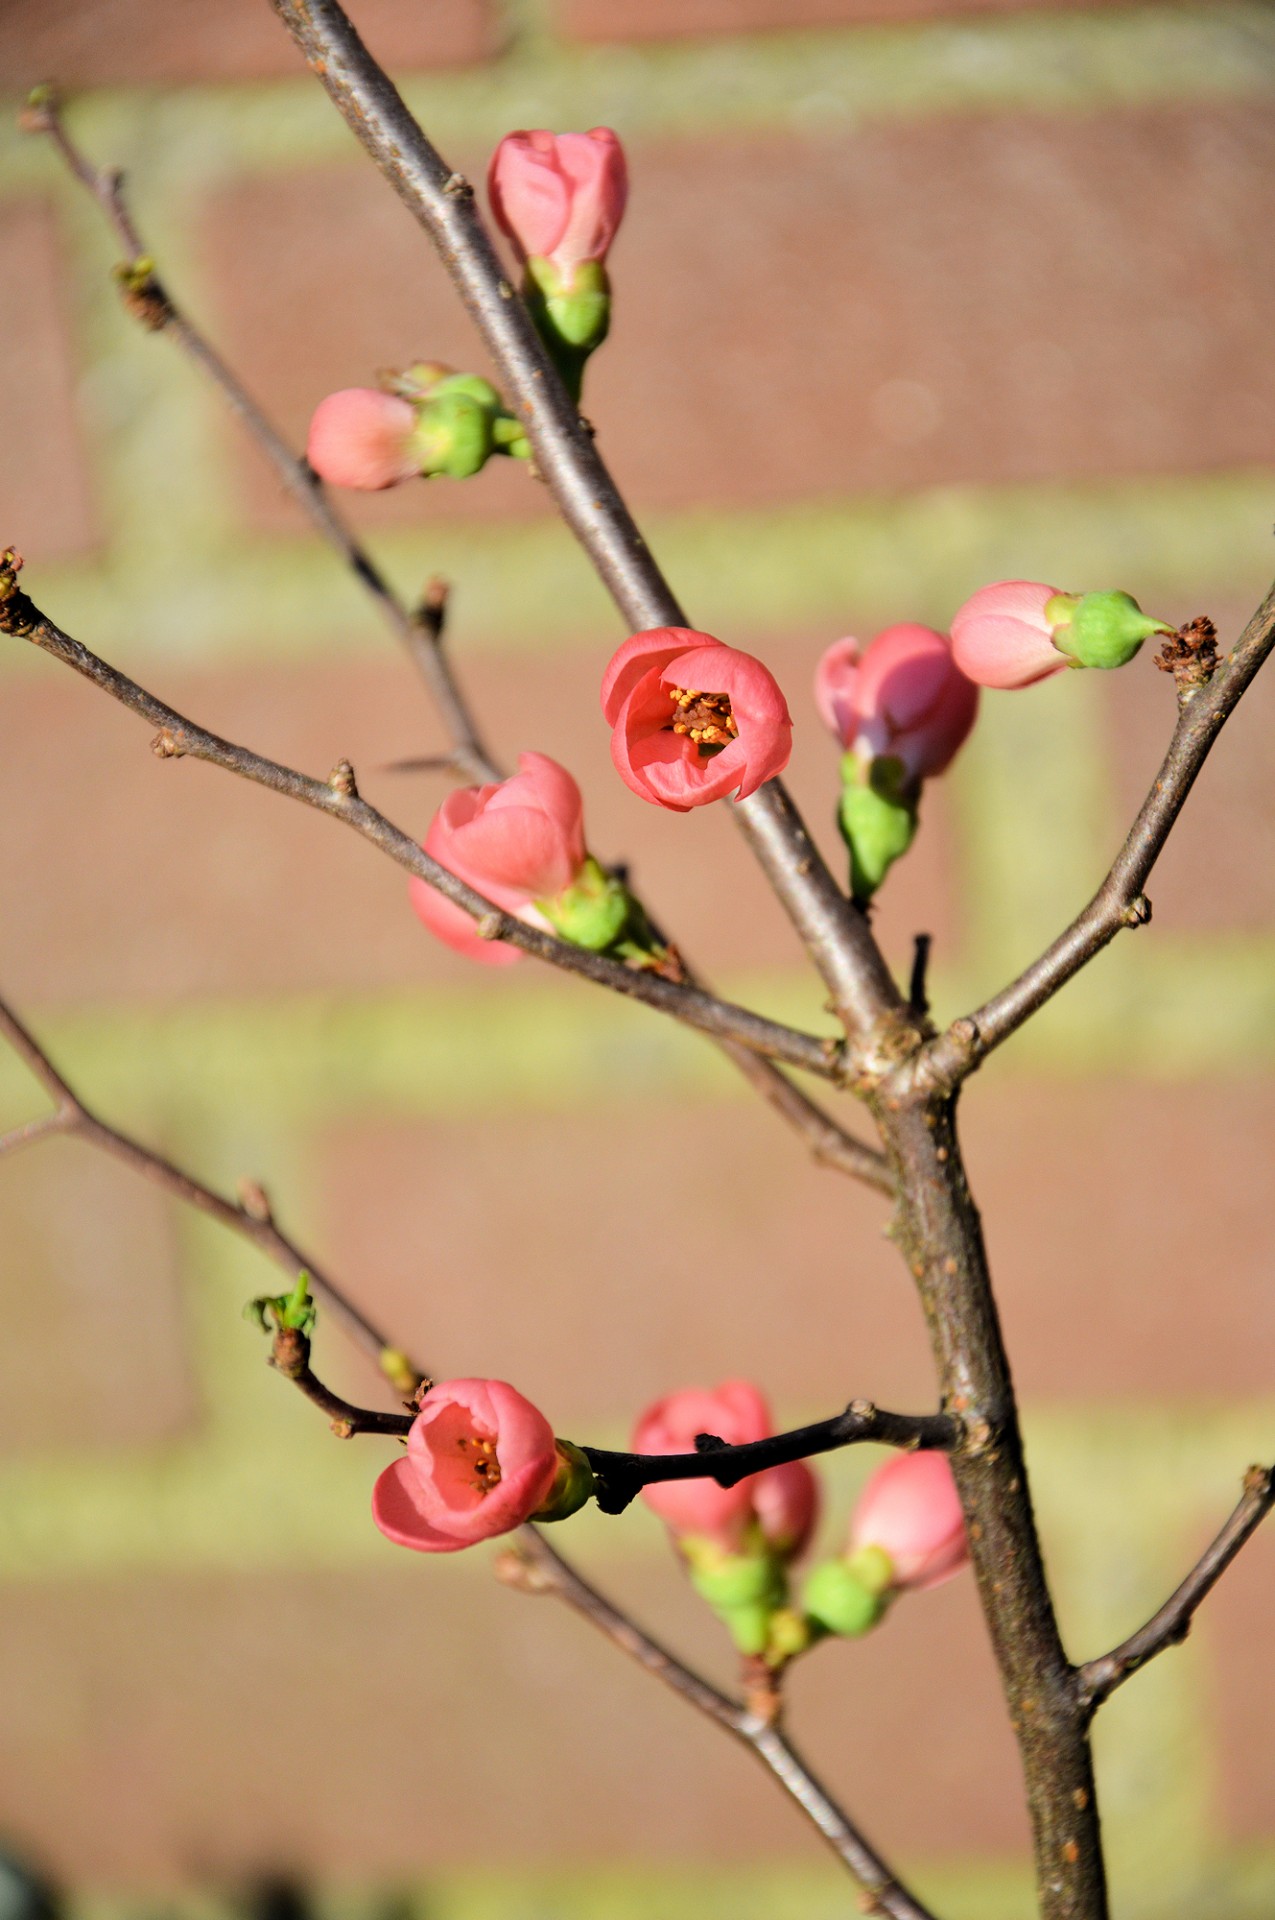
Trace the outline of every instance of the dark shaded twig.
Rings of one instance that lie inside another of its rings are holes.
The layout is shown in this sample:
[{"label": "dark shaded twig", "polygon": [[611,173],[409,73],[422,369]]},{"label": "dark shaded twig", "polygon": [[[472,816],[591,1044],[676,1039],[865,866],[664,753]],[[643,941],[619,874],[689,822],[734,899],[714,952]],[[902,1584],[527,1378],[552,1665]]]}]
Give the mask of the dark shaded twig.
[{"label": "dark shaded twig", "polygon": [[1178,1588],[1142,1628],[1109,1652],[1079,1666],[1076,1676],[1081,1698],[1090,1710],[1096,1710],[1114,1691],[1156,1655],[1186,1638],[1197,1609],[1275,1504],[1275,1475],[1270,1468],[1254,1466],[1246,1473],[1242,1497],[1227,1522]]},{"label": "dark shaded twig", "polygon": [[432,859],[415,841],[358,795],[348,763],[340,763],[325,783],[222,739],[183,717],[61,630],[10,584],[7,598],[0,597],[0,630],[16,633],[64,663],[160,730],[152,748],[161,759],[188,757],[203,760],[342,821],[409,872],[421,878],[474,917],[483,938],[502,939],[537,958],[666,1013],[691,1026],[827,1078],[839,1077],[839,1043],[799,1032],[713,996],[559,940],[501,910]]},{"label": "dark shaded twig", "polygon": [[[273,5],[351,129],[431,239],[485,342],[512,405],[524,420],[536,462],[561,511],[632,630],[688,623],[597,452],[594,437],[565,391],[524,304],[514,293],[475,206],[472,187],[432,147],[389,79],[368,52],[336,0],[272,0]],[[907,1027],[906,1010],[864,915],[843,896],[781,782],[772,780],[733,810],[780,900],[816,962],[847,1030],[865,1036],[882,1027]]]},{"label": "dark shaded twig", "polygon": [[[396,1389],[409,1393],[423,1375],[353,1304],[334,1280],[277,1227],[262,1189],[247,1182],[243,1204],[237,1206],[168,1161],[95,1117],[13,1011],[0,999],[0,1031],[56,1104],[53,1115],[4,1136],[4,1141],[17,1146],[58,1131],[73,1134],[118,1159],[171,1194],[245,1238],[278,1263],[293,1284],[304,1269],[313,1291],[358,1345],[375,1359]],[[898,1920],[933,1920],[906,1892],[777,1731],[760,1723],[664,1650],[601,1595],[529,1525],[518,1536],[541,1578],[540,1591],[553,1591],[604,1630],[612,1641],[750,1747],[873,1895],[879,1910]],[[277,1329],[271,1357],[343,1434],[374,1430],[399,1435],[410,1425],[411,1416],[358,1409],[331,1393],[311,1372],[308,1339],[291,1329]]]},{"label": "dark shaded twig", "polygon": [[928,933],[918,933],[914,938],[914,950],[908,997],[909,1008],[918,1019],[922,1019],[930,1012],[927,991],[927,978],[932,945],[932,936]]},{"label": "dark shaded twig", "polygon": [[583,1448],[599,1482],[597,1501],[603,1512],[620,1513],[644,1486],[675,1480],[708,1477],[727,1488],[749,1475],[782,1463],[810,1457],[861,1442],[876,1442],[905,1449],[952,1450],[959,1437],[959,1424],[947,1414],[911,1416],[883,1411],[868,1401],[856,1399],[837,1416],[758,1441],[731,1446],[705,1434],[696,1453],[655,1455],[611,1451],[587,1446]]},{"label": "dark shaded twig", "polygon": [[1142,891],[1221,728],[1275,646],[1275,586],[1252,617],[1221,668],[1206,681],[1180,693],[1178,718],[1164,761],[1116,859],[1097,893],[1061,936],[1012,983],[972,1013],[961,1018],[926,1048],[917,1061],[916,1072],[950,1083],[966,1075],[993,1048],[1001,1044],[1107,946],[1122,928],[1147,924],[1152,910]]},{"label": "dark shaded twig", "polygon": [[644,1669],[746,1746],[800,1807],[863,1887],[871,1903],[862,1910],[890,1916],[890,1920],[933,1920],[932,1914],[906,1889],[868,1841],[820,1785],[779,1728],[717,1690],[615,1608],[567,1564],[536,1528],[523,1529],[518,1550],[504,1555],[499,1570],[508,1583],[533,1593],[549,1593],[565,1602]]},{"label": "dark shaded twig", "polygon": [[151,330],[167,332],[212,381],[271,464],[287,492],[297,501],[318,533],[372,596],[386,621],[405,646],[425,682],[453,741],[452,761],[463,778],[480,783],[501,777],[480,735],[472,713],[460,693],[443,645],[444,592],[433,582],[417,612],[409,609],[330,503],[320,479],[305,459],[296,455],[246,388],[157,277],[150,255],[134,222],[123,191],[123,174],[116,168],[95,168],[67,133],[56,97],[43,89],[21,116],[25,130],[49,135],[71,172],[99,204],[126,254],[129,267],[122,276],[127,305]]}]

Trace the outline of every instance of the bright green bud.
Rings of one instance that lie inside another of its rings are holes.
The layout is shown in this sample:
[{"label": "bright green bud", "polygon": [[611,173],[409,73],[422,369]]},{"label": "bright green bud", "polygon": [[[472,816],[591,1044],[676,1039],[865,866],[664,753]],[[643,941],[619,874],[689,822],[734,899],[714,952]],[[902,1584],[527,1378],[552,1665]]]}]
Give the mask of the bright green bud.
[{"label": "bright green bud", "polygon": [[594,1495],[595,1477],[587,1458],[579,1447],[568,1441],[556,1439],[555,1444],[558,1457],[557,1473],[544,1505],[530,1517],[538,1522],[556,1521],[569,1517],[576,1512]]},{"label": "bright green bud", "polygon": [[439,392],[421,407],[411,443],[426,477],[444,474],[458,479],[470,477],[479,472],[494,449],[491,409],[463,389]]},{"label": "bright green bud", "polygon": [[851,855],[851,888],[854,899],[862,903],[872,898],[892,864],[909,849],[917,827],[917,798],[903,790],[904,772],[901,761],[887,756],[873,759],[865,781],[862,764],[852,752],[843,756],[842,769],[844,783],[839,808],[839,825]]},{"label": "bright green bud", "polygon": [[805,1651],[811,1643],[811,1622],[789,1605],[778,1609],[771,1618],[767,1653],[767,1657],[772,1665],[779,1666]]},{"label": "bright green bud", "polygon": [[536,905],[564,939],[592,951],[603,951],[618,942],[629,927],[634,903],[624,884],[616,877],[606,872],[592,856],[587,856],[574,884],[554,899],[537,901]]},{"label": "bright green bud", "polygon": [[693,1587],[716,1611],[764,1602],[776,1607],[782,1600],[782,1579],[775,1558],[767,1551],[730,1553],[712,1542],[685,1537],[681,1543]]},{"label": "bright green bud", "polygon": [[607,273],[601,262],[582,262],[568,282],[549,259],[533,256],[526,263],[523,293],[534,322],[573,400],[580,399],[585,361],[607,336],[610,321],[611,299]]},{"label": "bright green bud", "polygon": [[877,1624],[886,1609],[880,1594],[871,1591],[845,1560],[835,1560],[816,1567],[808,1577],[803,1596],[803,1604],[806,1614],[827,1632],[846,1637],[860,1637]]},{"label": "bright green bud", "polygon": [[1122,591],[1099,591],[1079,597],[1056,595],[1046,605],[1045,616],[1054,625],[1053,644],[1083,667],[1114,668],[1126,664],[1153,633],[1172,633],[1176,629],[1143,613],[1134,598]]}]

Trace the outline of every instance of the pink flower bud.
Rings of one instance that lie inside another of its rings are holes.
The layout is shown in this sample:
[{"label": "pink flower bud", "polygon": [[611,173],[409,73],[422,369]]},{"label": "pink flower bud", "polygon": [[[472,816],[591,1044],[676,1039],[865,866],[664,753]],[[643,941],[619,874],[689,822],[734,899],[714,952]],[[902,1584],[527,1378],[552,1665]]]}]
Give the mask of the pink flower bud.
[{"label": "pink flower bud", "polygon": [[612,729],[612,758],[621,777],[636,794],[653,804],[683,812],[736,791],[741,800],[784,769],[791,754],[792,722],[784,696],[770,672],[759,661],[703,633],[665,626],[634,635],[621,646],[610,663],[602,685],[602,710]]},{"label": "pink flower bud", "polygon": [[1043,583],[1014,580],[996,583],[979,590],[961,607],[951,622],[952,651],[959,667],[973,682],[1002,690],[1025,687],[1069,665],[1068,659],[1053,643],[1055,623],[1047,617],[1046,609],[1060,591]]},{"label": "pink flower bud", "polygon": [[871,1474],[860,1495],[851,1523],[850,1543],[854,1554],[873,1548],[887,1555],[891,1566],[891,1588],[921,1590],[939,1584],[960,1570],[969,1558],[962,1509],[949,1462],[943,1454],[929,1451],[898,1455]]},{"label": "pink flower bud", "polygon": [[561,1466],[553,1430],[540,1412],[509,1384],[498,1380],[458,1379],[431,1388],[408,1435],[406,1454],[380,1474],[373,1493],[373,1518],[379,1530],[396,1543],[424,1552],[451,1552],[510,1530],[534,1515],[549,1498]]},{"label": "pink flower bud", "polygon": [[309,463],[323,480],[340,487],[364,490],[384,489],[421,473],[421,463],[412,443],[417,423],[417,411],[405,399],[372,389],[352,388],[332,393],[319,403],[311,420],[306,450]]},{"label": "pink flower bud", "polygon": [[867,758],[888,756],[900,759],[910,780],[918,782],[943,772],[972,729],[978,710],[979,691],[954,662],[948,637],[937,631],[911,622],[885,628],[865,650],[851,637],[836,642],[823,654],[816,673],[815,692],[820,715],[844,748]]},{"label": "pink flower bud", "polygon": [[[818,1481],[803,1461],[769,1468],[725,1489],[708,1478],[655,1483],[642,1489],[642,1497],[675,1534],[710,1541],[729,1552],[739,1548],[755,1519],[766,1541],[784,1558],[794,1557],[805,1546],[815,1521],[819,1498]],[[636,1425],[632,1444],[634,1452],[656,1454],[694,1452],[696,1435],[707,1431],[735,1446],[766,1438],[774,1431],[769,1406],[760,1391],[748,1381],[729,1380],[712,1390],[686,1388],[649,1406]]]},{"label": "pink flower bud", "polygon": [[540,258],[551,260],[565,288],[569,288],[578,265],[604,260],[623,216],[627,195],[627,169],[622,145],[612,130],[598,127],[586,133],[555,134],[545,130],[513,132],[502,139],[489,164],[488,193],[495,219],[514,244],[521,259]]},{"label": "pink flower bud", "polygon": [[[550,757],[529,751],[519,756],[519,772],[500,784],[456,790],[443,802],[426,835],[423,850],[497,906],[546,931],[553,928],[533,902],[555,898],[574,882],[586,861],[581,792],[572,776]],[[509,964],[523,957],[517,949],[502,942],[481,939],[471,916],[417,876],[408,882],[413,907],[426,926],[447,945],[473,959],[489,964]]]}]

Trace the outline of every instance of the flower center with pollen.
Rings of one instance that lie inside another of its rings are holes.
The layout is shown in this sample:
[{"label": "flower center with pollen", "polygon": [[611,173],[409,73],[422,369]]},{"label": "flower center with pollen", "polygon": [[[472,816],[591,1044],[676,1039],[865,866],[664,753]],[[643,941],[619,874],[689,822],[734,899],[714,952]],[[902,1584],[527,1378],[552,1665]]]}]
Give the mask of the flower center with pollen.
[{"label": "flower center with pollen", "polygon": [[733,716],[729,694],[674,687],[668,690],[675,709],[666,728],[681,736],[688,737],[701,756],[707,756],[729,746],[738,735],[738,726]]},{"label": "flower center with pollen", "polygon": [[485,1494],[500,1483],[502,1477],[494,1440],[476,1435],[459,1437],[457,1444],[474,1476],[474,1485],[477,1491]]}]

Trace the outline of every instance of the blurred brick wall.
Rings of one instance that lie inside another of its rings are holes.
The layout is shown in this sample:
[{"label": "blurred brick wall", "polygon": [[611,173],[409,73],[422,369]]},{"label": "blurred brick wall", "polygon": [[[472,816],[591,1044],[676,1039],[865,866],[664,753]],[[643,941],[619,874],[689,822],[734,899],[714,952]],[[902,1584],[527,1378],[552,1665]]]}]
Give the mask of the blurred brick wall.
[{"label": "blurred brick wall", "polygon": [[[634,158],[633,210],[615,255],[616,332],[590,379],[589,414],[696,618],[772,661],[800,721],[793,788],[824,833],[835,766],[806,690],[821,646],[900,617],[944,620],[975,584],[1008,573],[1126,587],[1174,618],[1208,608],[1231,633],[1266,585],[1275,470],[1270,314],[1275,24],[1263,5],[1043,8],[1007,0],[364,1],[354,15],[449,153],[472,170],[509,125],[614,123]],[[248,1254],[65,1143],[0,1165],[0,1605],[0,1832],[96,1895],[284,1870],[331,1882],[431,1881],[430,1913],[630,1912],[609,1873],[623,1866],[645,1912],[843,1912],[816,1846],[762,1781],[568,1620],[494,1587],[483,1564],[407,1565],[365,1521],[372,1444],[338,1450],[266,1372],[236,1307],[264,1278]],[[930,1390],[925,1336],[873,1199],[812,1168],[691,1041],[528,969],[490,983],[424,940],[393,870],[316,820],[199,767],[156,764],[136,723],[37,657],[0,660],[0,979],[102,1106],[225,1183],[251,1168],[372,1309],[439,1366],[513,1376],[570,1432],[618,1439],[632,1410],[676,1381],[754,1371],[793,1420],[855,1393],[920,1405]],[[969,1089],[966,1134],[1022,1388],[1051,1566],[1078,1657],[1126,1631],[1165,1592],[1275,1432],[1268,1172],[1275,1146],[1275,848],[1270,689],[1258,683],[1156,875],[1154,929],[1117,951]],[[0,523],[53,615],[212,727],[316,771],[348,753],[369,796],[421,831],[437,794],[377,768],[442,743],[403,661],[172,345],[135,334],[114,303],[109,240],[45,149],[0,135],[9,270],[0,286]],[[362,161],[263,4],[10,3],[0,14],[0,68],[15,91],[52,74],[83,90],[73,124],[97,160],[121,162],[163,273],[294,437],[322,392],[424,352],[478,365],[467,324],[405,213]],[[723,818],[656,818],[613,782],[594,689],[616,620],[522,472],[355,504],[405,592],[434,570],[455,580],[454,651],[503,754],[534,744],[572,763],[586,787],[594,846],[626,855],[688,952],[769,1007],[818,1018],[794,945]],[[900,968],[920,927],[935,933],[937,1010],[950,1016],[1031,956],[1097,880],[1169,730],[1172,692],[1147,663],[987,702],[979,733],[883,897],[878,925]],[[824,1653],[795,1682],[801,1739],[877,1835],[953,1913],[994,1920],[1021,1896],[1016,1767],[968,1582],[902,1610],[874,1642]],[[1255,1544],[1180,1651],[1122,1694],[1101,1723],[1100,1754],[1122,1911],[1236,1920],[1275,1898],[1269,1542]],[[711,1666],[722,1657],[645,1518],[575,1523],[598,1578]],[[632,1231],[654,1185],[712,1192],[723,1222],[707,1252]],[[1,1060],[0,1128],[37,1108],[28,1083]],[[727,1861],[759,1875],[714,1897],[696,1873]],[[869,1462],[830,1468],[839,1513]],[[333,1348],[332,1375],[371,1392],[357,1364]]]}]

